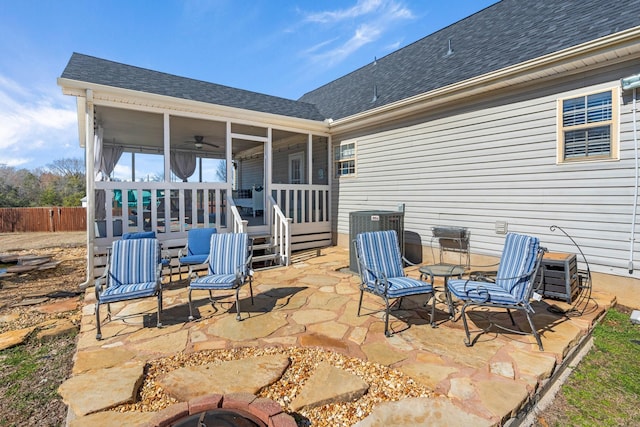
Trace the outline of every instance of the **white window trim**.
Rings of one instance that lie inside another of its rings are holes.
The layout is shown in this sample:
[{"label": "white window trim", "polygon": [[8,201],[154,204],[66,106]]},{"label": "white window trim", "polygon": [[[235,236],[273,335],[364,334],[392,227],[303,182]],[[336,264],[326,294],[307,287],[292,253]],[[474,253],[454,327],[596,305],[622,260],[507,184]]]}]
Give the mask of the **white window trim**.
[{"label": "white window trim", "polygon": [[[619,143],[620,137],[619,133],[620,113],[620,107],[621,102],[620,95],[620,91],[618,86],[612,86],[592,90],[587,92],[574,93],[557,99],[556,122],[556,128],[557,132],[556,141],[556,164],[560,165],[584,162],[594,162],[619,161]],[[584,97],[595,94],[611,91],[612,101],[612,109],[611,120],[606,122],[599,122],[593,124],[576,126],[576,129],[583,128],[602,126],[602,123],[609,123],[611,126],[611,139],[610,156],[605,156],[584,157],[572,159],[564,159],[564,133],[565,129],[563,126],[563,101],[576,98]]]},{"label": "white window trim", "polygon": [[[331,155],[333,168],[333,180],[343,179],[347,179],[357,177],[357,165],[358,147],[357,140],[345,140],[336,145],[332,147]],[[340,169],[338,165],[340,162],[345,161],[352,160],[350,159],[345,159],[335,160],[335,150],[337,147],[341,147],[345,145],[349,145],[354,144],[354,153],[353,157],[354,167],[354,172],[349,174],[343,175],[336,175]]]}]

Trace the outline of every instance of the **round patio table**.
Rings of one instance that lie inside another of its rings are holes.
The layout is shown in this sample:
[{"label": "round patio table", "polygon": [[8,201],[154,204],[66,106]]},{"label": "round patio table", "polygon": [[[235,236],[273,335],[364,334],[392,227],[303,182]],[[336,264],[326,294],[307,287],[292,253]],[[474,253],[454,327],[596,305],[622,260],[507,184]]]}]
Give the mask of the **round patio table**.
[{"label": "round patio table", "polygon": [[[420,267],[419,271],[421,274],[420,279],[424,280],[429,276],[429,281],[434,289],[435,289],[434,281],[435,277],[443,277],[444,281],[444,291],[447,304],[449,309],[450,319],[453,319],[455,315],[455,309],[452,300],[450,291],[448,287],[448,282],[449,278],[454,277],[461,278],[466,268],[460,265],[440,263],[439,264],[427,265]],[[435,294],[434,296],[434,302],[435,300]]]}]

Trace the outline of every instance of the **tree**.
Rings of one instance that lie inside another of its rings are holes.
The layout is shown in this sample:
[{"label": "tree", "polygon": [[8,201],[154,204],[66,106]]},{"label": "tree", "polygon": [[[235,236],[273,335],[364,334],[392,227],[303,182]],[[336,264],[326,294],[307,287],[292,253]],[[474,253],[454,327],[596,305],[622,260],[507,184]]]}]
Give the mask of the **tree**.
[{"label": "tree", "polygon": [[80,158],[65,158],[56,160],[46,166],[50,172],[56,175],[68,178],[70,177],[83,178],[84,180],[85,173],[85,169],[84,160]]},{"label": "tree", "polygon": [[85,193],[85,182],[84,163],[82,159],[60,159],[54,161],[45,168],[31,171],[0,164],[0,207],[58,206],[80,206]]},{"label": "tree", "polygon": [[0,206],[5,207],[15,207],[36,206],[38,202],[39,196],[41,189],[37,176],[25,169],[17,169],[13,167],[3,166],[0,169]]},{"label": "tree", "polygon": [[57,205],[72,206],[80,206],[81,200],[85,194],[85,176],[84,161],[79,158],[66,158],[56,160],[47,166],[48,171],[52,176],[52,183],[56,197],[49,193],[45,199],[41,199],[44,205],[49,205],[55,201]]}]

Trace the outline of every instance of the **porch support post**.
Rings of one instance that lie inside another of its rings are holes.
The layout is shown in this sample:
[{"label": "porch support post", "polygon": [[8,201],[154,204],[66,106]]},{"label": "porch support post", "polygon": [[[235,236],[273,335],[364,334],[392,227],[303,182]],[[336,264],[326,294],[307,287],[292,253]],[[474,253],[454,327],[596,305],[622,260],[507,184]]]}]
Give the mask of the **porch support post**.
[{"label": "porch support post", "polygon": [[273,213],[272,211],[273,207],[270,202],[272,177],[272,169],[273,165],[272,158],[272,128],[268,126],[267,133],[267,140],[265,144],[264,175],[264,179],[265,181],[263,186],[264,190],[265,204],[265,209],[263,209],[263,214],[265,222],[270,225],[270,228],[273,227]]},{"label": "porch support post", "polygon": [[[226,199],[224,203],[216,197],[216,212],[221,211],[221,207],[224,205],[226,209],[225,215],[228,223],[227,226],[230,227],[229,221],[233,218],[231,209],[228,201],[232,196],[233,171],[232,156],[232,145],[231,126],[231,122],[227,120],[226,125],[225,157],[226,161]],[[218,221],[218,216],[216,216],[216,221]]]},{"label": "porch support post", "polygon": [[[309,186],[313,184],[313,148],[312,144],[313,136],[310,132],[308,135],[307,148],[307,182]],[[309,197],[311,197],[310,195],[309,193]]]},{"label": "porch support post", "polygon": [[164,167],[164,182],[171,182],[170,157],[170,118],[169,114],[165,112],[163,117],[164,121],[163,141]]},{"label": "porch support post", "polygon": [[[326,215],[325,219],[331,223],[333,215],[332,212],[333,207],[331,201],[333,200],[332,196],[332,192],[333,184],[332,186],[333,174],[333,154],[332,137],[328,135],[327,146],[327,172],[328,194],[328,202],[326,208]],[[338,243],[335,240],[334,243]]]},{"label": "porch support post", "polygon": [[96,206],[95,191],[95,172],[94,168],[95,158],[94,104],[93,99],[93,93],[91,89],[86,89],[85,114],[86,131],[85,150],[85,164],[86,174],[85,174],[87,198],[86,216],[87,236],[87,244],[86,281],[79,286],[83,289],[91,285],[93,281],[94,262],[95,252],[95,210]]}]

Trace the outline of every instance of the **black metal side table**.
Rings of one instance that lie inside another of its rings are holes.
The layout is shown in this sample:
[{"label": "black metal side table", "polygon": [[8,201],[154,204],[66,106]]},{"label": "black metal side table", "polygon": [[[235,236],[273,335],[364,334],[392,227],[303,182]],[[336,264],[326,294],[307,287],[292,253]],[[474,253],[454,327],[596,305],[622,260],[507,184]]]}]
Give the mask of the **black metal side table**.
[{"label": "black metal side table", "polygon": [[[440,264],[426,265],[419,268],[420,276],[421,280],[424,280],[428,277],[431,284],[435,291],[434,281],[435,277],[443,277],[444,281],[444,292],[449,310],[450,318],[453,319],[455,315],[455,309],[452,300],[450,291],[448,287],[448,278],[455,277],[461,278],[465,271],[465,266],[442,263],[438,263]],[[436,325],[432,322],[432,326]],[[435,300],[435,293],[434,295],[434,302]]]}]

